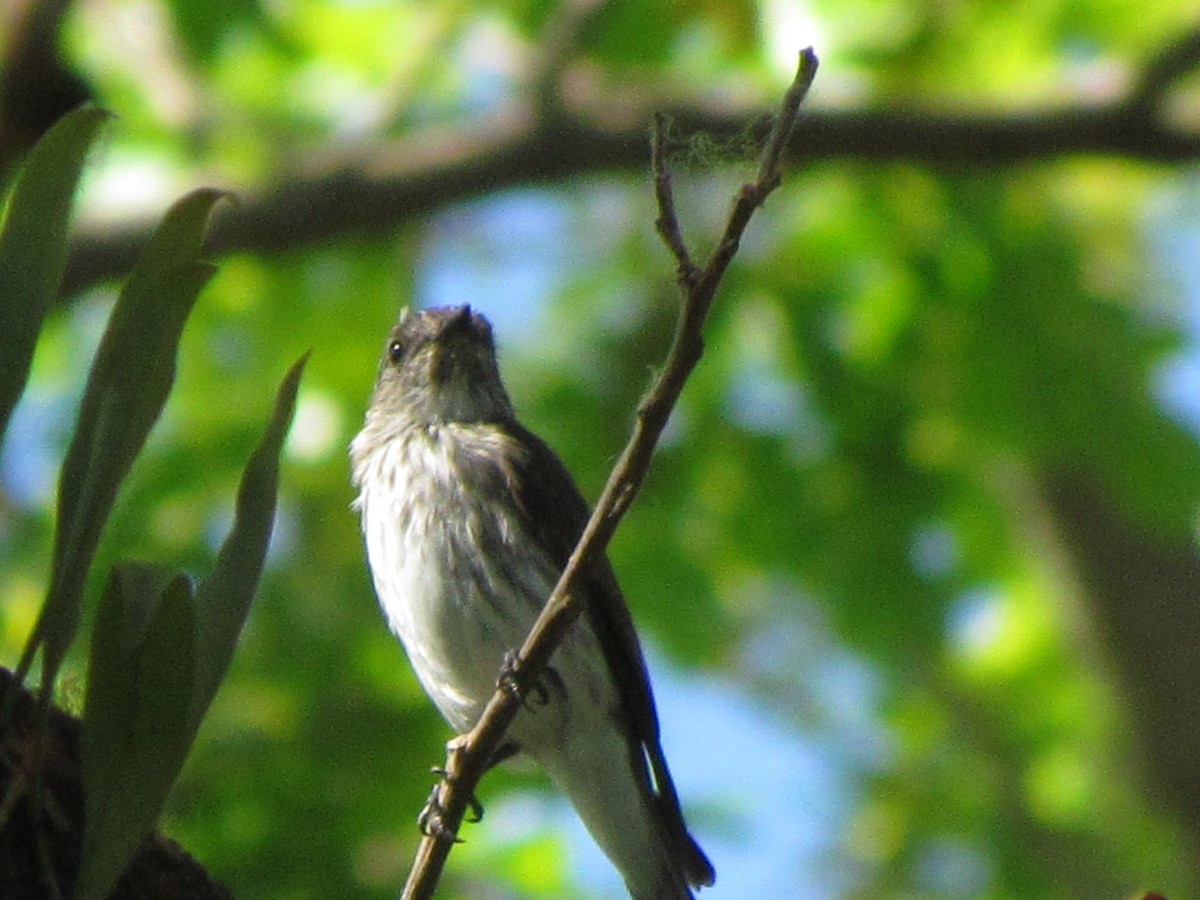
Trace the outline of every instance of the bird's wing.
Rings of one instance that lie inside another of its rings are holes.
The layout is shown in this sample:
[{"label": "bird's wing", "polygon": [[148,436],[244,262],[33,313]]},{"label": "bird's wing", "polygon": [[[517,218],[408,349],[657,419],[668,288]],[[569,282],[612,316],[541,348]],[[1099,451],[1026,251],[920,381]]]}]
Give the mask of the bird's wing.
[{"label": "bird's wing", "polygon": [[[695,884],[712,883],[711,866],[687,832],[675,788],[660,743],[659,723],[645,662],[630,612],[606,556],[600,555],[584,575],[587,618],[601,646],[620,697],[628,725],[633,769],[653,796],[680,855],[687,877]],[[590,511],[564,464],[544,441],[515,421],[504,425],[520,451],[510,456],[506,475],[514,500],[523,513],[534,536],[561,572],[587,524]]]},{"label": "bird's wing", "polygon": [[[517,507],[522,511],[532,535],[547,552],[560,573],[564,568],[588,521],[590,511],[564,464],[545,442],[515,421],[508,427],[520,452],[509,460],[508,483]],[[641,741],[657,741],[659,732],[656,712],[643,656],[631,616],[606,557],[602,555],[584,576],[587,616],[599,640],[629,719],[630,726]]]}]

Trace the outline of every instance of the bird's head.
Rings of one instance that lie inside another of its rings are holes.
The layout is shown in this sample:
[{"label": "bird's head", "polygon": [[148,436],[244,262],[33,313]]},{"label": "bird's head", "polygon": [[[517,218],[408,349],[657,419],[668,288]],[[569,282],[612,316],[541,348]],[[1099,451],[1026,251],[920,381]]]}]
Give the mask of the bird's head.
[{"label": "bird's head", "polygon": [[512,418],[513,410],[498,369],[491,326],[485,317],[466,306],[403,310],[386,343],[371,404],[372,410],[389,417],[400,417],[415,425],[461,422],[493,421]]}]

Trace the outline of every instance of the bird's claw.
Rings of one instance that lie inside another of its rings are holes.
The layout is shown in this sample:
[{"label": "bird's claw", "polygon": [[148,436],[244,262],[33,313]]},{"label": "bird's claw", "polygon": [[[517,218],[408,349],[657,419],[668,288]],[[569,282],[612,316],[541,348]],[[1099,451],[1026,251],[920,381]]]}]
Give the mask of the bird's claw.
[{"label": "bird's claw", "polygon": [[529,685],[523,685],[524,676],[521,670],[523,663],[517,651],[509,650],[505,655],[498,681],[498,687],[514,698],[528,709],[528,700],[532,698],[540,706],[547,706],[550,701],[550,690],[547,682],[557,678],[557,673],[549,666]]},{"label": "bird's claw", "polygon": [[468,810],[465,820],[471,823],[477,823],[483,820],[484,808],[476,796],[472,794],[467,800]]},{"label": "bird's claw", "polygon": [[520,702],[523,702],[521,686],[519,682],[518,671],[520,664],[520,657],[516,650],[508,649],[505,654],[497,681],[497,687]]},{"label": "bird's claw", "polygon": [[441,803],[439,794],[440,783],[434,785],[417,818],[418,827],[424,836],[442,840],[448,840],[454,843],[462,843],[453,830],[449,828],[445,820],[445,811]]},{"label": "bird's claw", "polygon": [[[445,809],[442,804],[440,794],[441,782],[434,784],[426,801],[418,815],[417,824],[423,835],[457,843],[464,842],[447,826],[445,818]],[[482,821],[484,810],[483,806],[473,793],[467,799],[467,813],[464,820],[473,824]],[[433,766],[430,770],[448,784],[452,779],[446,770],[439,766]]]}]

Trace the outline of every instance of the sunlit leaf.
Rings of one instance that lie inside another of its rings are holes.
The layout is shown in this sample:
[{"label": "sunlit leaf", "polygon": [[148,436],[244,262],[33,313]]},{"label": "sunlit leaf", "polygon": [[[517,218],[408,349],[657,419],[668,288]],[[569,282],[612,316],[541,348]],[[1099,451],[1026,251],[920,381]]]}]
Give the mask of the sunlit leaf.
[{"label": "sunlit leaf", "polygon": [[74,434],[60,476],[53,569],[47,598],[18,670],[23,676],[39,643],[43,648],[43,686],[48,688],[79,624],[84,584],[90,564],[119,487],[161,411],[174,379],[176,353],[182,328],[201,288],[215,271],[212,265],[196,259],[210,211],[223,194],[208,189],[189,194],[172,208],[140,258],[111,315],[87,381]]},{"label": "sunlit leaf", "polygon": [[0,231],[0,332],[4,337],[0,344],[0,438],[25,384],[40,326],[54,297],[66,259],[66,237],[72,201],[86,155],[109,113],[95,108],[83,108],[65,116],[43,136],[29,156],[12,192]]}]

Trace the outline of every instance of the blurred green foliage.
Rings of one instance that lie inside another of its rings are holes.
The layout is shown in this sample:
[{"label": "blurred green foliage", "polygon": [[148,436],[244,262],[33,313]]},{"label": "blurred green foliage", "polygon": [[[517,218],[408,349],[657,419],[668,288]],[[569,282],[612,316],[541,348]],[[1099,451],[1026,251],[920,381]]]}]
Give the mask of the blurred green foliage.
[{"label": "blurred green foliage", "polygon": [[[1000,168],[830,161],[794,170],[754,223],[713,312],[706,357],[686,391],[646,486],[610,551],[640,627],[655,648],[693,677],[719,684],[801,741],[843,748],[833,760],[850,784],[838,816],[817,818],[832,897],[1112,898],[1152,886],[1174,899],[1200,895],[1194,833],[1152,789],[1130,709],[1041,485],[1049,473],[1080,472],[1153,535],[1190,545],[1200,485],[1195,423],[1162,402],[1161,373],[1189,345],[1183,285],[1197,203],[1186,170],[1105,158],[1054,159]],[[595,496],[626,436],[626,423],[670,337],[674,311],[671,262],[656,240],[648,178],[607,172],[512,189],[498,171],[496,191],[386,234],[266,255],[226,254],[182,340],[177,387],[119,503],[95,568],[129,556],[207,572],[227,525],[240,466],[257,438],[266,388],[299,352],[313,350],[286,453],[279,522],[260,597],[173,799],[166,828],[243,898],[391,896],[402,882],[417,835],[413,822],[449,734],[417,686],[375,606],[350,502],[345,449],[360,420],[386,330],[402,303],[471,302],[496,320],[504,372],[522,418],[563,454],[587,495]],[[203,184],[253,193],[323,156],[438,125],[460,132],[515,100],[560,4],[542,2],[225,2],[216,6],[149,0],[139,5],[82,4],[68,22],[66,55],[121,117],[86,179],[83,205],[94,222]],[[1188,4],[1059,0],[1021,9],[1002,3],[815,3],[612,0],[581,27],[568,56],[599,83],[706,99],[738,97],[772,108],[802,46],[814,43],[823,63],[812,102],[990,112],[1101,102],[1130,81],[1140,63],[1193,24]],[[0,653],[15,659],[40,602],[53,503],[41,458],[58,458],[112,286],[99,286],[52,310],[6,450],[0,560]],[[451,858],[446,896],[594,897],[561,855],[563,836],[535,829],[502,834],[486,819]],[[702,842],[719,844],[717,898],[751,896],[720,874],[757,839],[748,797],[716,797],[680,778]],[[699,248],[711,245],[741,173],[723,168],[676,173],[684,230]],[[483,801],[541,791],[536,775],[496,771],[483,783]],[[756,758],[728,759],[716,733],[710,747],[686,748],[712,768],[756,768]],[[856,696],[821,685],[843,665],[872,685]],[[854,717],[866,717],[880,748],[855,748]],[[84,668],[68,657],[66,695]]]}]

